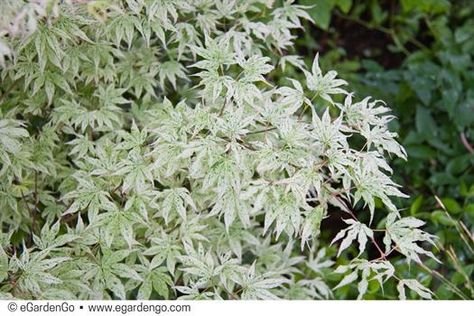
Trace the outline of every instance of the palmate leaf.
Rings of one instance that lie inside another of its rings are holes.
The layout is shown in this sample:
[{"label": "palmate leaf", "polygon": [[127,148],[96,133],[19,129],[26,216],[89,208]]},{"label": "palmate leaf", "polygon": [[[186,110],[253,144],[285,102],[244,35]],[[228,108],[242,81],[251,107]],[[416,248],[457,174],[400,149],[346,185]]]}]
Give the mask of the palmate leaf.
[{"label": "palmate leaf", "polygon": [[273,70],[273,66],[269,64],[271,58],[265,57],[252,56],[248,59],[239,61],[239,66],[243,69],[240,81],[243,82],[248,82],[265,81],[265,78],[262,76]]},{"label": "palmate leaf", "polygon": [[103,213],[98,215],[93,224],[88,227],[101,227],[101,235],[103,236],[104,242],[110,248],[112,244],[117,239],[125,241],[130,249],[138,243],[135,239],[135,234],[133,225],[139,223],[144,223],[141,217],[137,213],[131,212],[109,211],[107,213]]},{"label": "palmate leaf", "polygon": [[250,208],[248,203],[242,203],[238,193],[231,191],[228,192],[218,196],[215,204],[211,210],[208,216],[214,216],[218,214],[223,214],[224,219],[224,223],[227,230],[230,228],[236,218],[238,217],[245,228],[250,225],[250,219],[249,215],[246,211]]},{"label": "palmate leaf", "polygon": [[[30,136],[26,129],[23,129],[24,123],[14,120],[0,119],[0,150],[7,153],[12,154],[18,153],[21,148],[21,139]],[[7,162],[2,160],[2,164]]]},{"label": "palmate leaf", "polygon": [[193,67],[204,69],[216,69],[221,66],[235,64],[236,62],[235,57],[231,51],[230,43],[228,38],[214,39],[206,35],[205,42],[205,48],[197,46],[191,47],[191,50],[196,54],[205,60],[200,61],[193,65]]},{"label": "palmate leaf", "polygon": [[404,280],[400,280],[397,286],[397,289],[399,293],[399,299],[404,300],[406,299],[405,288],[405,286],[416,293],[421,297],[425,299],[432,299],[433,292],[418,282],[418,280],[412,279],[402,279]]},{"label": "palmate leaf", "polygon": [[58,248],[67,244],[80,237],[73,234],[65,233],[67,234],[62,234],[58,236],[60,227],[60,223],[59,221],[50,227],[46,223],[42,228],[40,236],[33,235],[33,238],[35,242],[39,249],[44,250],[52,250]]},{"label": "palmate leaf", "polygon": [[185,188],[175,188],[162,191],[158,195],[159,199],[162,199],[161,205],[162,207],[161,212],[156,214],[155,217],[159,214],[163,217],[167,224],[170,220],[170,215],[172,219],[175,215],[179,215],[183,221],[186,221],[186,215],[187,213],[186,206],[189,206],[192,210],[196,211],[197,209],[190,195],[189,196],[189,191]]},{"label": "palmate leaf", "polygon": [[132,189],[137,192],[142,192],[147,190],[153,182],[153,177],[151,167],[151,163],[146,159],[137,151],[131,151],[126,159],[123,160],[118,164],[116,173],[114,174],[124,176],[122,188],[122,192],[128,192]]},{"label": "palmate leaf", "polygon": [[419,242],[427,242],[435,247],[436,236],[430,234],[418,229],[426,223],[424,221],[411,217],[402,218],[397,221],[397,214],[393,213],[388,216],[386,225],[387,229],[384,239],[384,243],[387,250],[390,249],[392,242],[397,246],[397,249],[406,256],[409,262],[412,260],[418,263],[422,263],[420,255],[425,255],[439,262],[439,261],[433,254],[433,253],[424,249],[417,244]]},{"label": "palmate leaf", "polygon": [[111,197],[109,192],[100,189],[93,181],[76,177],[79,184],[76,191],[72,191],[62,197],[66,200],[71,200],[73,201],[63,214],[64,215],[72,214],[82,210],[87,209],[90,218],[96,217],[100,210],[106,210],[113,211],[117,209],[117,206],[111,201]]},{"label": "palmate leaf", "polygon": [[144,280],[138,291],[137,299],[143,300],[149,299],[152,292],[152,290],[156,291],[159,295],[165,299],[169,299],[169,287],[173,285],[173,281],[170,276],[166,272],[166,268],[158,268],[150,272],[143,278]]},{"label": "palmate leaf", "polygon": [[332,244],[343,238],[337,255],[339,256],[345,249],[347,249],[356,238],[359,245],[359,256],[365,249],[368,238],[373,238],[373,231],[364,224],[356,221],[352,219],[346,219],[348,220],[343,220],[345,223],[350,225],[350,226],[340,231],[334,238],[331,242]]},{"label": "palmate leaf", "polygon": [[243,288],[242,299],[277,299],[278,297],[271,292],[270,289],[276,288],[288,282],[288,280],[284,278],[273,278],[263,275],[257,275],[255,271],[255,261],[243,276],[243,279],[239,283]]},{"label": "palmate leaf", "polygon": [[11,258],[9,265],[9,270],[13,272],[20,272],[20,276],[17,281],[18,287],[24,291],[30,291],[38,295],[40,294],[43,288],[57,284],[61,284],[62,280],[52,274],[51,270],[58,265],[70,259],[69,257],[58,257],[50,256],[50,250],[34,251],[25,248],[22,254],[18,257]]},{"label": "palmate leaf", "polygon": [[[371,261],[368,261],[364,259],[355,259],[347,265],[340,266],[334,271],[337,273],[346,274],[343,278],[333,290],[334,290],[353,283],[360,278],[361,280],[357,283],[358,299],[362,299],[368,289],[369,281],[374,280],[378,281],[381,287],[386,281],[394,276],[395,270],[394,266],[388,261],[379,259]],[[349,275],[345,273],[350,272]]]},{"label": "palmate leaf", "polygon": [[330,267],[334,265],[334,261],[326,259],[326,248],[323,248],[317,252],[316,258],[307,263],[307,266],[315,272],[322,276],[323,273],[323,269],[329,268]]},{"label": "palmate leaf", "polygon": [[295,194],[283,192],[277,189],[271,192],[271,198],[266,201],[265,212],[265,219],[264,232],[266,232],[275,221],[275,232],[277,237],[285,230],[291,235],[299,230],[303,218],[301,214],[300,206],[303,202]]},{"label": "palmate leaf", "polygon": [[130,250],[122,250],[114,251],[107,248],[102,248],[102,255],[97,262],[90,264],[87,272],[85,273],[84,278],[86,280],[92,279],[97,290],[102,292],[109,290],[116,296],[121,299],[126,299],[126,294],[125,287],[120,278],[131,279],[138,281],[142,281],[142,277],[133,268],[121,262],[132,253]]},{"label": "palmate leaf", "polygon": [[327,73],[323,75],[322,71],[319,65],[319,54],[317,54],[313,60],[312,69],[311,73],[305,70],[304,71],[306,78],[306,83],[309,90],[313,91],[322,98],[327,101],[333,103],[333,101],[330,95],[335,94],[343,94],[347,92],[340,87],[347,84],[347,82],[341,79],[336,79],[337,73],[336,71],[332,70]]},{"label": "palmate leaf", "polygon": [[152,267],[157,267],[165,262],[167,270],[171,275],[175,274],[177,259],[184,251],[182,245],[176,241],[175,236],[166,235],[163,231],[160,236],[158,236],[151,238],[151,246],[144,250],[143,255],[148,256],[153,256],[153,257],[150,263]]},{"label": "palmate leaf", "polygon": [[59,123],[65,123],[79,130],[84,133],[88,127],[93,130],[112,130],[122,124],[120,117],[121,108],[111,105],[101,107],[97,110],[89,110],[84,105],[80,104],[76,101],[71,101],[63,99],[61,106],[55,108],[54,117],[55,121]]},{"label": "palmate leaf", "polygon": [[175,90],[176,88],[176,80],[177,78],[186,79],[188,78],[185,73],[186,73],[186,69],[184,68],[182,64],[175,61],[168,61],[166,62],[161,64],[159,68],[160,85],[164,90],[165,86],[165,79],[169,81],[172,85]]}]

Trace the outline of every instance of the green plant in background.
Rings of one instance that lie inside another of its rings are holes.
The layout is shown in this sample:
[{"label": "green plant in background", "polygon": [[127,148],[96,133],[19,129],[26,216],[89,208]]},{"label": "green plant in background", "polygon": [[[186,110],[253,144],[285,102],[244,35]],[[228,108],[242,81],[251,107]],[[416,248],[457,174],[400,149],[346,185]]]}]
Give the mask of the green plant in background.
[{"label": "green plant in background", "polygon": [[[427,230],[437,234],[443,265],[430,262],[423,269],[411,268],[410,275],[421,275],[440,298],[472,298],[473,255],[472,250],[474,203],[472,193],[474,189],[474,63],[474,6],[472,1],[425,0],[421,1],[375,1],[350,1],[349,7],[341,7],[337,1],[323,1],[319,7],[327,11],[325,20],[332,23],[317,24],[331,34],[323,47],[315,41],[307,40],[310,44],[298,42],[306,48],[327,51],[322,62],[326,67],[334,67],[349,81],[360,96],[373,95],[391,104],[398,118],[392,126],[398,132],[409,157],[407,161],[394,160],[396,178],[406,188],[406,192],[412,196],[411,203],[399,202],[406,205],[406,213],[428,221]],[[353,44],[360,41],[364,42],[354,49]],[[351,29],[350,36],[346,35],[345,29]]]},{"label": "green plant in background", "polygon": [[[404,298],[408,294],[431,299],[432,291],[407,272],[410,263],[424,266],[424,259],[437,260],[430,250],[436,238],[421,229],[425,222],[413,216],[402,216],[394,201],[406,197],[392,179],[392,170],[387,161],[389,155],[406,159],[406,152],[387,125],[394,119],[385,103],[368,98],[355,98],[334,70],[321,69],[317,54],[308,70],[293,47],[294,33],[302,27],[302,20],[311,20],[304,7],[289,1],[277,3],[261,0],[235,1],[127,0],[117,1],[2,1],[2,12],[9,12],[1,28],[2,48],[0,135],[0,219],[2,226],[0,254],[0,293],[3,298],[44,299],[110,299],[186,298],[190,299],[363,298],[384,294],[382,286],[395,282],[398,294],[388,293],[388,298]],[[339,224],[327,230],[320,226],[331,219]],[[332,242],[321,235],[332,234]],[[303,73],[295,80],[290,74]]]},{"label": "green plant in background", "polygon": [[[473,261],[472,243],[474,214],[472,192],[474,181],[474,154],[471,143],[474,138],[474,78],[473,74],[474,22],[472,3],[463,4],[455,1],[452,5],[438,6],[435,11],[426,6],[402,5],[404,20],[412,22],[405,33],[406,43],[414,42],[410,38],[428,39],[424,45],[413,49],[405,59],[400,69],[385,72],[377,66],[369,63],[365,68],[367,72],[361,79],[362,86],[369,87],[364,93],[373,92],[373,86],[379,91],[388,91],[380,88],[385,84],[394,88],[390,93],[375,94],[397,105],[395,110],[399,118],[399,133],[411,159],[405,164],[397,164],[400,176],[410,189],[415,199],[410,208],[412,214],[429,221],[431,226],[429,230],[437,233],[442,250],[445,266],[439,266],[440,272],[464,291],[464,296],[474,297],[472,289]],[[460,297],[443,284],[438,291],[440,297],[449,298]],[[436,196],[440,196],[441,200],[436,202]]]}]

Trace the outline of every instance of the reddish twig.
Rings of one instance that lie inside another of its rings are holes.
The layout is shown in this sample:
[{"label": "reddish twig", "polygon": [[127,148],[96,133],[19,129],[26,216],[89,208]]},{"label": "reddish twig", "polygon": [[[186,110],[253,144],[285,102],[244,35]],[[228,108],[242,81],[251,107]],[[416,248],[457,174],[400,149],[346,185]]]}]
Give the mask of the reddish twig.
[{"label": "reddish twig", "polygon": [[460,138],[462,143],[467,150],[472,154],[474,154],[474,150],[473,146],[469,143],[464,133],[465,132],[461,132],[460,134]]}]

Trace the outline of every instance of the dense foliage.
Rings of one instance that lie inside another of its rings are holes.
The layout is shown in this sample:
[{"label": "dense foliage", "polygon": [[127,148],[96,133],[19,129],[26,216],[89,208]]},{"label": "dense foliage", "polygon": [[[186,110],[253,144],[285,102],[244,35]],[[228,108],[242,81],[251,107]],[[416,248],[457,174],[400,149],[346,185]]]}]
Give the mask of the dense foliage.
[{"label": "dense foliage", "polygon": [[[0,293],[3,298],[82,299],[118,298],[271,299],[369,298],[375,295],[387,298],[406,298],[407,288],[414,297],[431,298],[433,294],[410,269],[416,265],[429,269],[424,260],[439,261],[430,251],[437,238],[421,229],[425,222],[398,210],[407,191],[394,182],[389,157],[407,158],[405,150],[396,140],[397,134],[388,127],[395,119],[386,103],[351,93],[336,71],[319,65],[319,54],[312,54],[307,67],[293,43],[304,23],[314,23],[310,13],[319,9],[294,3],[259,0],[233,1],[182,0],[64,1],[45,0],[41,1],[3,1],[0,8],[7,16],[0,25],[1,96],[0,129],[0,220],[2,224],[0,274]],[[339,1],[334,7],[350,10],[350,1]],[[427,109],[414,116],[425,125]],[[423,97],[416,92],[404,102]],[[428,102],[439,98],[433,91]],[[414,137],[431,145],[428,138]],[[461,291],[448,281],[451,290]]]}]

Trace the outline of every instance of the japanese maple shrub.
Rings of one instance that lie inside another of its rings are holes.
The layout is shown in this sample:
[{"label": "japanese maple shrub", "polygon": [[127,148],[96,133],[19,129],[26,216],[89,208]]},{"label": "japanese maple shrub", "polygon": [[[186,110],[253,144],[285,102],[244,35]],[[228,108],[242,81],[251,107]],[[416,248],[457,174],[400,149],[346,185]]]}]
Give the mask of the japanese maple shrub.
[{"label": "japanese maple shrub", "polygon": [[[278,5],[271,0],[228,0],[18,1],[6,0],[1,2],[0,11],[6,13],[0,25],[1,96],[0,127],[0,220],[2,227],[0,254],[0,296],[4,298],[41,299],[100,299],[199,298],[218,299],[333,298],[333,290],[354,283],[362,299],[372,279],[382,284],[389,278],[398,278],[401,299],[407,287],[427,299],[432,293],[415,280],[399,277],[387,256],[394,251],[406,256],[406,261],[420,262],[420,255],[434,256],[418,243],[434,243],[433,237],[419,229],[423,221],[402,217],[391,199],[405,196],[391,179],[387,156],[407,157],[386,124],[394,118],[385,103],[367,98],[356,101],[336,72],[321,70],[316,56],[309,70],[292,49],[295,30],[302,27],[301,19],[311,20],[304,7],[288,1]],[[330,245],[319,240],[321,221],[337,213],[344,226],[334,239],[339,256],[354,244],[359,248],[352,260],[331,261]],[[369,258],[366,249],[368,242],[379,250],[377,258]],[[287,74],[298,70],[305,74],[305,82],[296,81]],[[376,200],[384,204],[385,213],[374,216]],[[364,213],[370,214],[364,223],[357,219]]]}]

